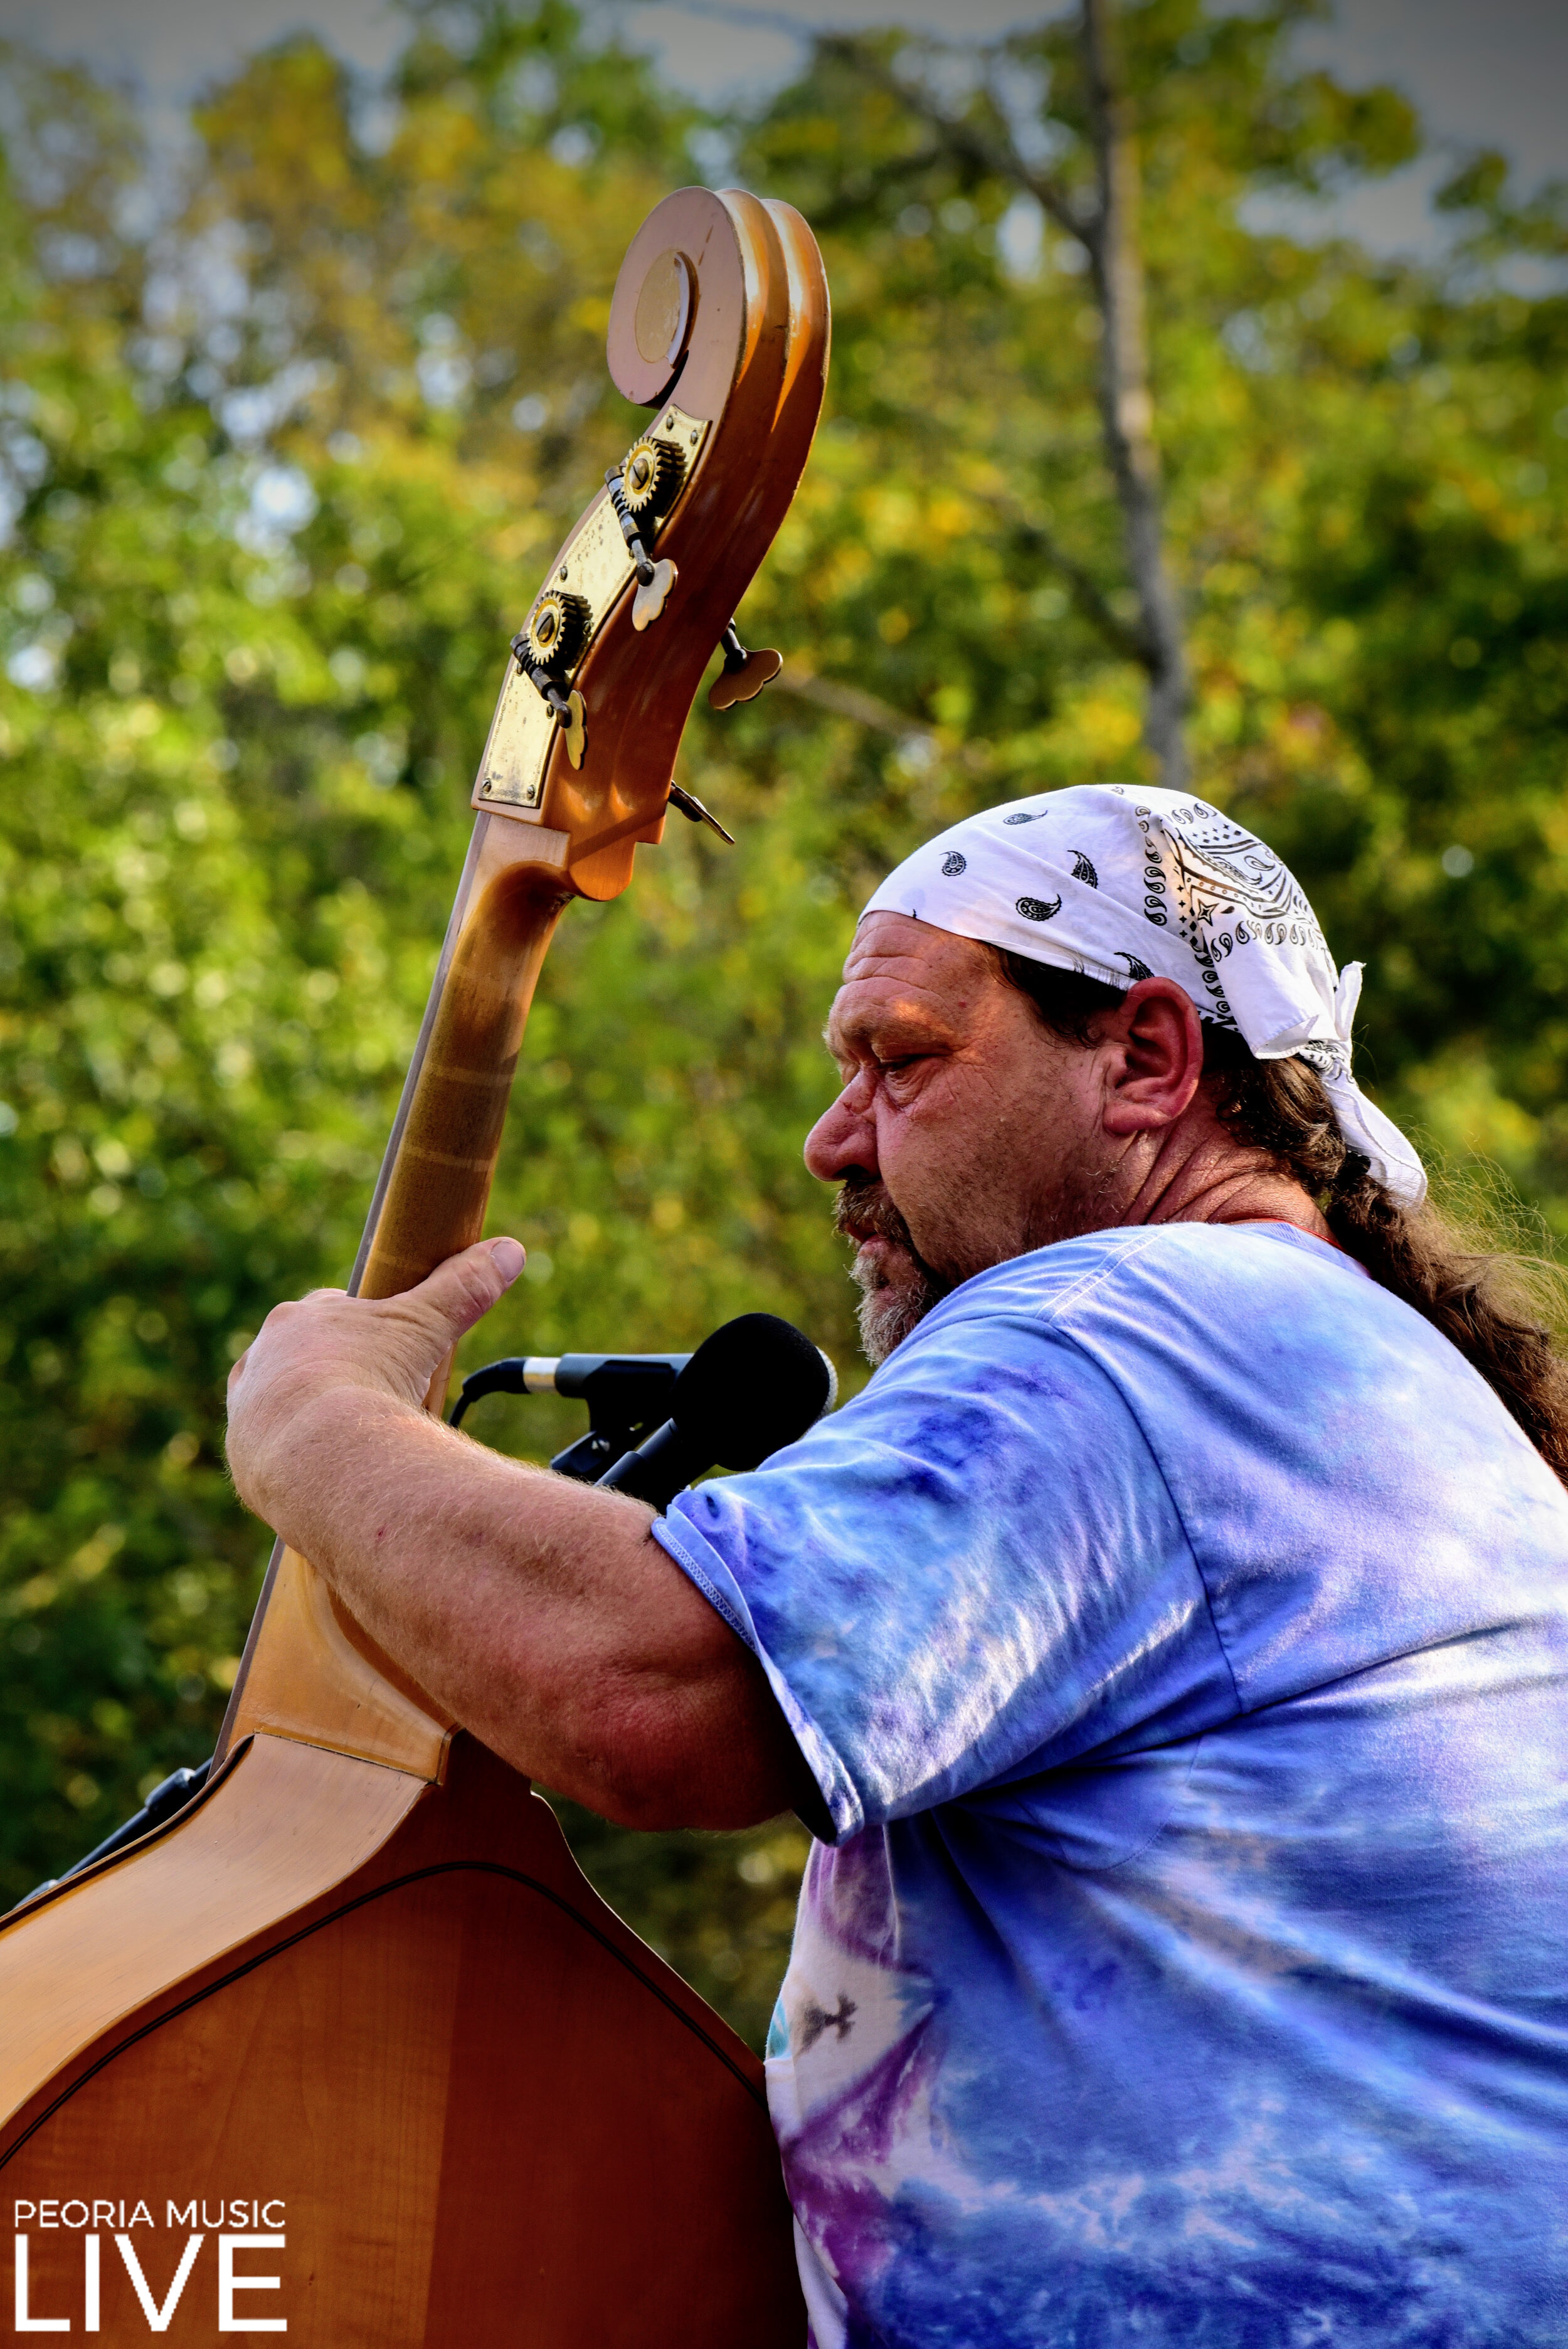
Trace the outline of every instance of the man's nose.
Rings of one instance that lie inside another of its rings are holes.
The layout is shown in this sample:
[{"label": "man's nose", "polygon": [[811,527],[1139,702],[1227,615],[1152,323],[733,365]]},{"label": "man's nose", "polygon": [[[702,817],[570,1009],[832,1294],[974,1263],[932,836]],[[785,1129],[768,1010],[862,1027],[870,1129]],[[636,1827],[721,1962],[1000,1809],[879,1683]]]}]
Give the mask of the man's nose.
[{"label": "man's nose", "polygon": [[803,1153],[807,1169],[823,1182],[840,1181],[852,1167],[873,1176],[878,1174],[874,1123],[869,1114],[868,1089],[858,1076],[841,1092],[808,1135]]}]

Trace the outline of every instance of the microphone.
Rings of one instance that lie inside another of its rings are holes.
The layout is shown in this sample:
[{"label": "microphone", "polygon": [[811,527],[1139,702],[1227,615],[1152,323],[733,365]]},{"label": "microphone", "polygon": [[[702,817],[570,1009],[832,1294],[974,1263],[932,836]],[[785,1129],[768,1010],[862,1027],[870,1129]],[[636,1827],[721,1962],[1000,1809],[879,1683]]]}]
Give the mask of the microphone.
[{"label": "microphone", "polygon": [[667,1420],[597,1480],[601,1487],[621,1491],[662,1508],[696,1476],[714,1464],[746,1471],[802,1435],[836,1400],[837,1376],[831,1361],[793,1325],[772,1314],[754,1313],[739,1316],[711,1334],[685,1363],[675,1379]]}]

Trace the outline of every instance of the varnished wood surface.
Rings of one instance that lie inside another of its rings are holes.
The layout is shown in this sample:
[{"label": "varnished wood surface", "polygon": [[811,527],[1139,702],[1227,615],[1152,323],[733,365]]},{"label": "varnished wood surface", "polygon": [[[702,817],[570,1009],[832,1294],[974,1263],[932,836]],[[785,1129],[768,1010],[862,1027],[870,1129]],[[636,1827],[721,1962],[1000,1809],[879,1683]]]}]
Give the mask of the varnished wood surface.
[{"label": "varnished wood surface", "polygon": [[259,1737],[204,1800],[142,1849],[108,1862],[0,1927],[0,2114],[9,2113],[106,2027],[132,2014],[174,1982],[235,1948],[279,1915],[288,1915],[354,1874],[385,1842],[424,1791],[421,1779],[291,1742]]},{"label": "varnished wood surface", "polygon": [[224,1752],[255,1731],[298,1739],[433,1781],[440,1773],[448,1734],[455,1725],[449,1715],[396,1666],[339,1604],[314,1567],[285,1547],[270,1580],[268,1598],[224,1732]]},{"label": "varnished wood surface", "polygon": [[[793,2349],[805,2338],[782,2187],[756,2057],[599,1901],[573,1865],[548,1808],[493,1757],[459,1738],[445,1786],[424,1789],[373,1858],[325,1896],[171,1984],[139,2012],[135,2032],[111,2023],[32,2096],[0,2137],[0,2172],[8,2203],[83,2196],[146,2202],[160,2224],[132,2238],[156,2295],[167,2290],[190,2230],[162,2225],[169,2199],[281,2201],[282,2250],[245,2252],[241,2267],[281,2275],[284,2289],[240,2301],[241,2313],[286,2317],[290,2340],[319,2349]],[[80,2234],[32,2230],[34,2312],[81,2315]],[[167,2335],[175,2347],[210,2339],[216,2326],[217,2230],[211,2228]],[[102,2338],[129,2344],[147,2329],[115,2248],[105,2240]],[[395,1775],[339,1763],[364,1782]]]},{"label": "varnished wood surface", "polygon": [[[614,624],[592,646],[577,678],[588,709],[590,752],[577,771],[559,742],[550,761],[539,821],[573,837],[572,878],[576,892],[593,897],[614,895],[630,878],[632,847],[652,810],[661,812],[686,717],[711,655],[779,527],[799,482],[820,410],[829,350],[829,293],[810,229],[791,207],[735,191],[689,190],[665,200],[638,237],[693,249],[700,241],[707,269],[724,254],[722,320],[716,320],[704,276],[690,355],[671,397],[694,414],[719,411],[723,419],[704,450],[692,480],[658,538],[656,552],[676,563],[679,576],[664,615],[645,635]],[[624,390],[633,380],[627,274],[624,270],[609,331],[612,369]],[[742,316],[733,316],[736,286],[745,294]]]},{"label": "varnished wood surface", "polygon": [[438,1263],[480,1238],[519,1053],[537,978],[559,916],[573,891],[560,864],[541,857],[532,833],[490,819],[471,884],[466,915],[444,985],[358,1292],[371,1298],[396,1295],[426,1277]]}]

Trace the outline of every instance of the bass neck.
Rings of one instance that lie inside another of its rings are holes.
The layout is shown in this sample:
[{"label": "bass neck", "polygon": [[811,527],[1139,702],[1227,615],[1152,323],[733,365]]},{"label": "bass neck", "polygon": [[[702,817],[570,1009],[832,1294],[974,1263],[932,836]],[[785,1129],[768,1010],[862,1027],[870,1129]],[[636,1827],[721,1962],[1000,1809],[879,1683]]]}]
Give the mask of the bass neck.
[{"label": "bass neck", "polygon": [[[385,1299],[414,1286],[449,1257],[480,1238],[532,996],[560,913],[575,891],[567,870],[566,835],[480,813],[349,1285],[351,1294]],[[275,1545],[217,1750],[219,1761],[242,1738],[259,1730],[300,1739],[433,1779],[440,1777],[452,1719],[378,1649],[308,1562],[281,1541]],[[426,1407],[439,1414],[450,1379],[449,1359],[433,1380]]]}]

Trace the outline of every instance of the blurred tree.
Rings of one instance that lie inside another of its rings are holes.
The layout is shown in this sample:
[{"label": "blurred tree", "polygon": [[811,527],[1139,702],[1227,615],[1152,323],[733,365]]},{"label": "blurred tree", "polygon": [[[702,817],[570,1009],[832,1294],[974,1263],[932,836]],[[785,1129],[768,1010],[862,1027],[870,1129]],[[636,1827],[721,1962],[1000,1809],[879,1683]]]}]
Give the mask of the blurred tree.
[{"label": "blurred tree", "polygon": [[1077,17],[1076,85],[1064,109],[1056,92],[1048,123],[1036,110],[1045,87],[1019,88],[1014,57],[998,48],[960,115],[944,105],[941,67],[952,61],[951,47],[929,49],[925,58],[901,46],[893,64],[884,44],[830,35],[819,47],[933,133],[922,157],[1012,185],[1064,234],[1089,274],[1098,311],[1099,429],[1104,459],[1120,507],[1127,570],[1138,605],[1135,623],[1118,614],[1088,572],[1037,524],[1031,534],[1039,549],[1069,583],[1113,649],[1136,658],[1149,678],[1143,734],[1164,787],[1181,791],[1189,776],[1183,725],[1189,694],[1182,621],[1163,544],[1159,459],[1149,373],[1146,293],[1140,230],[1141,181],[1137,128],[1114,0],[1084,0]]},{"label": "blurred tree", "polygon": [[[1493,1154],[1563,1228],[1562,745],[1568,310],[1563,191],[1517,202],[1496,157],[1457,173],[1444,202],[1466,230],[1442,262],[1420,267],[1301,237],[1302,209],[1411,155],[1418,137],[1406,104],[1386,89],[1350,93],[1289,63],[1298,3],[1212,16],[1193,0],[1150,0],[1124,16],[1127,87],[1141,133],[1151,388],[1172,569],[1188,619],[1197,785],[1273,838],[1310,886],[1341,953],[1367,955],[1366,1064],[1442,1149]],[[822,504],[845,482],[814,578],[844,582],[851,545],[864,558],[851,593],[795,599],[798,626],[817,663],[883,707],[862,717],[963,734],[965,799],[1121,767],[1133,771],[1140,604],[1119,576],[1120,518],[1096,410],[1100,317],[1080,240],[1063,235],[1030,182],[1043,174],[1069,210],[1093,203],[1080,47],[1069,20],[980,49],[907,38],[821,40],[810,70],[772,104],[742,152],[748,177],[790,194],[830,234],[839,411],[810,488]]]},{"label": "blurred tree", "polygon": [[[634,424],[602,367],[607,296],[629,234],[693,152],[802,206],[822,233],[837,304],[831,407],[803,492],[748,603],[742,633],[787,648],[786,690],[689,730],[682,775],[740,834],[732,852],[680,825],[616,906],[571,909],[535,1009],[492,1221],[530,1244],[530,1273],[466,1354],[683,1343],[747,1306],[786,1311],[851,1363],[851,1299],[798,1144],[831,1083],[815,1036],[858,903],[892,857],[967,807],[1058,781],[1145,773],[1139,610],[1104,450],[1092,273],[1015,170],[933,125],[976,122],[1073,191],[1088,171],[1078,47],[1059,26],[979,50],[906,39],[819,46],[799,80],[749,119],[706,119],[552,0],[538,9],[418,7],[389,95],[377,98],[309,39],[265,52],[198,110],[203,154],[177,222],[150,213],[135,121],[91,81],[10,57],[0,293],[0,1240],[5,1489],[0,1537],[0,1880],[11,1898],[89,1845],[167,1768],[207,1752],[266,1549],[221,1470],[222,1373],[271,1301],[346,1268],[468,832],[466,800],[506,645],[559,538]],[[1422,269],[1284,233],[1268,203],[1337,189],[1410,151],[1409,116],[1387,92],[1351,96],[1289,63],[1295,4],[1210,16],[1197,0],[1154,0],[1125,13],[1126,74],[1141,133],[1150,362],[1171,570],[1188,616],[1196,786],[1273,837],[1315,894],[1338,951],[1368,955],[1367,1041],[1385,1091],[1458,1155],[1490,1154],[1568,1228],[1563,734],[1568,398],[1560,216],[1480,161],[1453,181],[1454,258]],[[759,2030],[780,1964],[801,1835],[634,1838],[573,1816],[576,1846],[620,1907],[748,2031]],[[484,1403],[473,1432],[544,1457],[582,1423],[572,1405]]]}]

